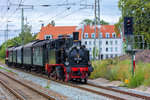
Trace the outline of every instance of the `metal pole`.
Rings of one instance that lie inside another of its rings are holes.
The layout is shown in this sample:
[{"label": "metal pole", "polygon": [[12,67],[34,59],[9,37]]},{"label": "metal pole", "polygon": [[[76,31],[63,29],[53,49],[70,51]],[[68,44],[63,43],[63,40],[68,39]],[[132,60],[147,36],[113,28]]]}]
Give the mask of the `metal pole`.
[{"label": "metal pole", "polygon": [[[8,22],[7,24],[6,35],[6,41],[8,41]],[[6,49],[8,45],[6,42]]]},{"label": "metal pole", "polygon": [[101,26],[100,21],[100,0],[98,0],[98,19],[99,31],[99,63],[100,65],[101,57],[101,50],[100,37],[100,28],[101,28],[100,24]]},{"label": "metal pole", "polygon": [[21,12],[22,12],[21,15],[21,44],[24,45],[24,38],[23,34],[24,22],[24,17],[23,12],[24,14],[23,10],[24,11],[22,7]]},{"label": "metal pole", "polygon": [[95,23],[94,21],[95,25],[95,40],[94,38],[95,43],[94,47],[95,49],[94,56],[94,60],[96,60],[96,16],[97,18],[96,13],[96,0],[95,1]]}]

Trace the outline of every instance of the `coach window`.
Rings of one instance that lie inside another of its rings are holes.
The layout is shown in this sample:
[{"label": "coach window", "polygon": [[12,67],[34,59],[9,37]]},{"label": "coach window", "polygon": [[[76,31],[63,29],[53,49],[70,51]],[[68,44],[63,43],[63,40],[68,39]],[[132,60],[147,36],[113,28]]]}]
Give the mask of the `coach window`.
[{"label": "coach window", "polygon": [[54,49],[55,47],[55,43],[52,43],[51,45],[51,49]]}]

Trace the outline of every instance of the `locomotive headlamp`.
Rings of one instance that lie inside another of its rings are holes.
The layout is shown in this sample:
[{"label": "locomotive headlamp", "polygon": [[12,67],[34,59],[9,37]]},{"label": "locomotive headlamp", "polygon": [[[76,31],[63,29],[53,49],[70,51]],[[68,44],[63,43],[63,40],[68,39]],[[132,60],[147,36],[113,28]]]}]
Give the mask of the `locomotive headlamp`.
[{"label": "locomotive headlamp", "polygon": [[69,63],[68,60],[67,62],[66,60],[65,65],[67,65],[68,67]]},{"label": "locomotive headlamp", "polygon": [[80,46],[75,47],[79,50],[80,48]]}]

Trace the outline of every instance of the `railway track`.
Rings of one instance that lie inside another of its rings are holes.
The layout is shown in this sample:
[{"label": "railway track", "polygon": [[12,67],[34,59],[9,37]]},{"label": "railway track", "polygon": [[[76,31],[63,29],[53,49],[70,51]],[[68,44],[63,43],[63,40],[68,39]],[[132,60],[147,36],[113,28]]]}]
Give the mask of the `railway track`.
[{"label": "railway track", "polygon": [[[95,94],[107,97],[112,99],[119,100],[124,100],[128,99],[133,100],[133,99],[136,100],[134,99],[139,100],[150,100],[150,97],[142,95],[129,92],[119,90],[110,88],[111,87],[106,87],[92,84],[88,83],[85,85],[81,84],[79,85],[68,83],[67,83],[53,79],[43,75],[42,77],[40,74],[30,73],[32,72],[27,72],[23,70],[18,70],[20,71],[28,73],[42,78],[49,79],[51,80],[65,85],[69,85],[69,86],[84,90]],[[95,89],[90,89],[92,88],[97,88]],[[17,68],[12,68],[15,69]],[[91,88],[88,88],[89,87]]]},{"label": "railway track", "polygon": [[5,73],[0,71],[0,77],[1,75],[0,79],[0,83],[12,93],[13,93],[14,97],[15,96],[20,100],[27,100],[29,99],[40,100],[38,99],[43,100],[54,100],[56,99],[52,97],[47,94],[46,94],[41,91],[37,89],[32,87],[32,86],[26,84],[10,76]]}]

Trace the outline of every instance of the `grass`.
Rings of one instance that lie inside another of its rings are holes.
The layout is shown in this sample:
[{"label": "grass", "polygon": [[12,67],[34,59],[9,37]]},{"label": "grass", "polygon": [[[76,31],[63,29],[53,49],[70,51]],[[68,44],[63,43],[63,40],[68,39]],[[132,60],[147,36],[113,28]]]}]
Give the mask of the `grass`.
[{"label": "grass", "polygon": [[4,70],[8,72],[10,72],[17,75],[19,74],[15,73],[11,70],[9,70],[5,68],[0,66],[0,69]]},{"label": "grass", "polygon": [[5,63],[5,60],[4,59],[0,59],[0,63]]},{"label": "grass", "polygon": [[88,78],[92,79],[100,77],[103,78],[107,79],[111,81],[118,80],[123,82],[126,80],[124,79],[129,79],[129,84],[127,84],[127,87],[132,88],[137,87],[141,85],[148,86],[150,86],[150,63],[145,64],[145,63],[140,62],[137,64],[136,65],[135,75],[132,75],[132,65],[131,60],[127,59],[129,60],[120,61],[119,63],[118,58],[114,59],[112,59],[102,60],[100,64],[99,61],[92,61],[92,66],[94,67],[94,71],[92,72],[90,77]]},{"label": "grass", "polygon": [[6,70],[8,72],[12,72],[12,70],[9,70],[5,68],[0,66],[0,69]]}]

